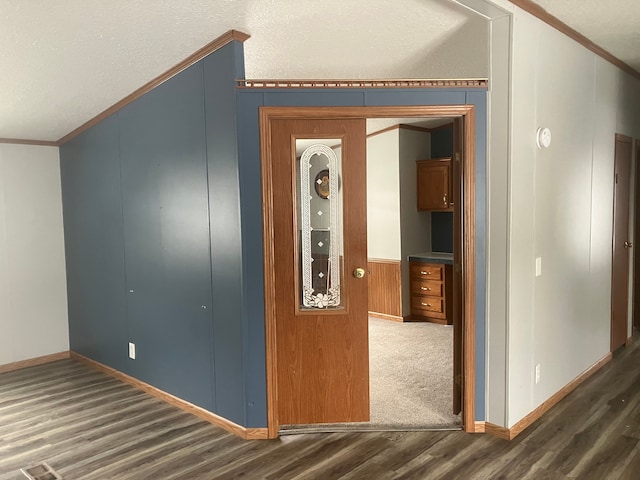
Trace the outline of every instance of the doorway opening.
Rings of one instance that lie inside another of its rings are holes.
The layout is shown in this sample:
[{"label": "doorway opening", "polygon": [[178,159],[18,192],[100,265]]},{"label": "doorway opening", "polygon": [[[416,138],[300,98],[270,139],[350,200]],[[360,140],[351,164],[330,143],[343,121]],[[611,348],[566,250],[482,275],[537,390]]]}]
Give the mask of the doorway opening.
[{"label": "doorway opening", "polygon": [[459,354],[461,345],[454,349],[454,339],[460,342],[460,335],[454,336],[454,297],[454,213],[459,204],[454,197],[453,183],[461,184],[459,178],[453,178],[457,135],[456,126],[451,118],[367,118],[367,226],[369,303],[370,421],[362,429],[461,429],[461,388],[454,388],[454,351]]},{"label": "doorway opening", "polygon": [[[474,173],[475,111],[472,105],[456,106],[386,107],[326,107],[322,108],[262,107],[260,111],[261,145],[262,155],[267,355],[268,427],[270,437],[276,437],[282,425],[369,422],[369,409],[368,286],[358,271],[371,272],[367,260],[366,229],[365,118],[443,118],[458,125],[459,156],[451,164],[453,182],[450,197],[444,201],[461,207],[453,210],[460,247],[454,249],[448,274],[456,287],[451,291],[453,319],[459,318],[459,345],[457,365],[462,428],[474,432],[475,272],[475,192]],[[304,284],[300,272],[305,271],[301,257],[303,233],[298,221],[297,209],[305,197],[298,193],[296,153],[297,142],[315,139],[338,139],[348,161],[342,161],[342,171],[335,174],[341,183],[341,194],[332,196],[341,203],[344,234],[336,267],[342,271],[333,281],[343,283],[344,293],[334,309],[310,310],[296,299],[304,294],[294,293]],[[444,268],[432,277],[432,281],[446,281]],[[445,306],[433,307],[429,299],[425,310],[442,310]]]}]

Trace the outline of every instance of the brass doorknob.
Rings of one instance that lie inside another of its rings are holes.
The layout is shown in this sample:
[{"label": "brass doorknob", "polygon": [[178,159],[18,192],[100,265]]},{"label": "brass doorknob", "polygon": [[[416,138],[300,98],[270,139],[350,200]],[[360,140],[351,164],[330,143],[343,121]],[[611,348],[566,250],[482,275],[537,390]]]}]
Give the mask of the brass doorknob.
[{"label": "brass doorknob", "polygon": [[632,246],[633,246],[631,242],[629,242],[625,241],[624,243],[624,247],[627,248],[632,248]]},{"label": "brass doorknob", "polygon": [[355,270],[354,268],[353,275],[354,277],[359,279],[364,278],[365,274],[365,270],[362,268],[356,268]]}]

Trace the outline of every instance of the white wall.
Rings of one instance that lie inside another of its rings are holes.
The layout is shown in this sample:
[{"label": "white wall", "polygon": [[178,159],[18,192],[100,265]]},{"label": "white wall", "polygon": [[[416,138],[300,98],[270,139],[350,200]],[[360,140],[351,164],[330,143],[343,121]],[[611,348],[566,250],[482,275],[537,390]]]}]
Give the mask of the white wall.
[{"label": "white wall", "polygon": [[400,128],[399,135],[400,199],[402,278],[402,316],[410,315],[410,281],[409,264],[406,258],[412,254],[431,251],[431,229],[430,212],[417,211],[417,172],[416,161],[431,158],[431,138],[430,133]]},{"label": "white wall", "polygon": [[506,425],[507,369],[507,268],[508,262],[507,245],[509,222],[509,206],[507,201],[509,186],[510,84],[511,32],[511,16],[496,9],[490,24],[490,78],[488,98],[488,114],[489,118],[487,164],[487,294],[486,386],[485,399],[486,404],[485,419],[490,422],[502,426]]},{"label": "white wall", "polygon": [[[507,331],[507,427],[514,424],[609,352],[614,136],[616,132],[640,138],[640,120],[637,107],[640,93],[640,82],[632,81],[627,75],[567,37],[522,10],[514,8],[511,78],[511,136],[509,172]],[[553,134],[552,147],[540,151],[535,145],[535,133],[538,126],[550,127]],[[542,276],[535,278],[535,257],[542,257]],[[541,382],[535,385],[534,368],[539,362],[541,366]]]},{"label": "white wall", "polygon": [[399,128],[367,138],[367,223],[368,257],[382,259],[401,260],[400,210],[399,149],[398,150]]},{"label": "white wall", "polygon": [[69,349],[65,265],[63,237],[61,190],[58,147],[48,147],[0,144],[0,365],[67,350]]}]

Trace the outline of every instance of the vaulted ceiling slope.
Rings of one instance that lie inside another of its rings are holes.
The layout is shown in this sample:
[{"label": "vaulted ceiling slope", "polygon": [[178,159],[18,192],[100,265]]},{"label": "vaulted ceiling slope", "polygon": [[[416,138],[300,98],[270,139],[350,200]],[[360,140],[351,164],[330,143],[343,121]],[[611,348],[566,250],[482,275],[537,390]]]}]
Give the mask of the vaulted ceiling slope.
[{"label": "vaulted ceiling slope", "polygon": [[[332,79],[471,78],[488,77],[488,25],[486,20],[463,7],[454,0],[368,0],[364,2],[337,0],[118,0],[0,0],[0,105],[0,138],[18,138],[55,141],[97,115],[225,32],[235,28],[252,36],[245,44],[246,78]],[[623,61],[640,71],[640,0],[616,0],[612,2],[597,0],[525,0],[537,4]]]},{"label": "vaulted ceiling slope", "polygon": [[589,39],[597,45],[624,62],[635,70],[640,72],[640,0],[615,0],[611,1],[595,0],[532,0],[549,13]]},{"label": "vaulted ceiling slope", "polygon": [[237,29],[252,36],[245,44],[246,78],[463,78],[487,76],[487,21],[449,0],[370,0],[366,2],[299,0],[54,0],[40,1],[0,0],[0,47],[1,51],[0,100],[0,138],[57,140],[84,123],[230,29]]}]

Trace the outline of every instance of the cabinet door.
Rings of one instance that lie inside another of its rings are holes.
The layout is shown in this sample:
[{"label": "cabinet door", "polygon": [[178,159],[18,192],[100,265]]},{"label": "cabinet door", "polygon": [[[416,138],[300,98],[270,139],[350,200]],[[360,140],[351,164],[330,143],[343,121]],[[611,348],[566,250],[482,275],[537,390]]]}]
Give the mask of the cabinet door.
[{"label": "cabinet door", "polygon": [[212,324],[211,313],[211,275],[206,152],[202,65],[196,64],[123,109],[119,114],[120,126],[127,296],[130,341],[136,342],[136,359],[130,363],[135,376],[153,385],[207,409],[213,410]]},{"label": "cabinet door", "polygon": [[450,162],[419,162],[417,169],[417,206],[418,210],[450,210]]}]

